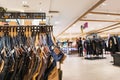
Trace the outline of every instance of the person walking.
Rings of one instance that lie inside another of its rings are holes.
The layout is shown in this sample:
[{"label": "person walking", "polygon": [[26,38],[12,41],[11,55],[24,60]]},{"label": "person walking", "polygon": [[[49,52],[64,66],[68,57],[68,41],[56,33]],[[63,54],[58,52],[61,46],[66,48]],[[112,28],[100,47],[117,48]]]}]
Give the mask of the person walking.
[{"label": "person walking", "polygon": [[83,57],[83,45],[81,37],[80,36],[79,41],[78,47],[79,45],[79,51],[80,57]]}]

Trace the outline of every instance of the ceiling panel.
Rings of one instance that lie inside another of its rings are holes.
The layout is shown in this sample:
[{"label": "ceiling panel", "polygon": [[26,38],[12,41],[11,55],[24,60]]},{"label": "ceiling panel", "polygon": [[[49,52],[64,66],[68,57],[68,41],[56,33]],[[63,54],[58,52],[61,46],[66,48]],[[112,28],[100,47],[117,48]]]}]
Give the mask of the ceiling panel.
[{"label": "ceiling panel", "polygon": [[120,7],[118,7],[120,4],[120,0],[106,0],[106,1],[95,9],[92,11],[103,12],[109,12],[116,13],[120,13]]},{"label": "ceiling panel", "polygon": [[[47,14],[47,16],[51,16],[52,17],[47,17],[47,23],[50,22],[50,24],[54,25],[54,35],[56,36],[62,32],[64,30],[79,17],[87,11],[91,7],[100,0],[34,0],[36,1],[30,0],[0,0],[0,6],[7,8],[8,8],[9,11],[22,11],[39,12],[46,12]],[[80,36],[81,32],[81,25],[82,25],[86,22],[88,22],[88,28],[84,29],[83,32],[86,33],[92,31],[98,30],[100,29],[116,23],[119,22],[120,22],[120,17],[119,15],[115,15],[99,14],[93,14],[89,13],[83,18],[81,18],[87,20],[85,21],[78,21],[67,30],[63,33],[64,34],[58,37],[68,38]],[[120,0],[107,0],[91,12],[98,12],[115,13],[120,14],[120,7],[118,7],[120,2]],[[119,28],[107,31],[103,32],[105,33],[116,33],[120,32],[120,28]],[[24,8],[23,5],[23,1],[27,2],[25,4],[29,5],[29,8]],[[108,22],[98,21],[86,21],[89,20],[109,20]],[[49,10],[54,11],[59,11],[59,13],[49,13]],[[113,21],[114,22],[109,22],[109,21]],[[120,25],[118,25],[116,26],[120,26]],[[115,25],[114,27],[116,27]]]},{"label": "ceiling panel", "polygon": [[[113,22],[89,22],[88,20],[88,28],[84,29],[83,32],[86,32],[84,33],[95,30],[99,30],[100,29],[108,26],[114,24]],[[80,21],[78,22],[71,27],[67,30],[66,29],[65,33],[81,33],[81,25],[85,25],[83,24],[87,22],[85,21]]]},{"label": "ceiling panel", "polygon": [[[50,0],[34,0],[36,1],[30,0],[16,0],[18,1],[14,0],[0,0],[0,6],[4,7],[11,11],[27,11],[34,12],[32,11],[36,12],[40,12],[40,10],[43,11],[48,12],[48,11],[50,4]],[[26,8],[22,6],[24,5],[28,5],[29,7],[30,8]],[[9,3],[9,4],[8,5],[8,3]]]},{"label": "ceiling panel", "polygon": [[111,21],[115,21],[118,22],[116,21],[120,22],[120,16],[112,15],[106,15],[94,14],[89,13],[89,14],[84,17],[83,20],[104,20],[102,21],[107,20],[109,21],[107,22]]},{"label": "ceiling panel", "polygon": [[[51,20],[51,24],[53,24],[55,28],[54,29],[54,33],[56,36],[62,32],[62,31],[66,29],[66,27],[67,27],[72,23],[85,12],[92,6],[96,3],[98,3],[96,2],[100,0],[90,0],[92,1],[88,0],[52,0],[52,5],[51,10],[56,10],[60,12],[57,16],[55,13],[55,17],[53,13],[53,18]],[[55,24],[56,22],[60,22],[57,24]]]},{"label": "ceiling panel", "polygon": [[[98,33],[102,36],[108,36],[108,32],[109,34],[113,34],[117,33],[116,34],[120,33],[120,27],[119,27],[120,25],[114,26],[113,25],[119,22],[120,22],[120,7],[118,7],[120,2],[120,0],[106,0],[106,1],[93,10],[87,14],[81,19],[80,20],[82,21],[77,21],[77,22],[62,34],[67,35],[71,34],[76,35],[80,34],[79,35],[80,37],[81,31],[81,27],[80,29],[81,25],[82,25],[86,22],[88,22],[88,28],[84,29],[83,32],[85,33],[99,31],[99,29],[102,29],[106,27],[108,28],[104,30],[101,30],[106,32]],[[118,27],[117,29],[113,29],[116,27]],[[93,12],[95,13],[92,13]],[[113,30],[110,30],[111,29]]]},{"label": "ceiling panel", "polygon": [[[0,0],[0,6],[7,8],[8,8],[9,11],[22,11],[39,12],[43,11],[41,12],[46,12],[47,14],[47,16],[52,16],[48,22],[50,22],[50,24],[54,25],[54,35],[56,36],[62,32],[68,25],[69,27],[69,24],[73,23],[75,20],[83,14],[91,7],[100,0],[19,0],[15,1],[17,0]],[[48,14],[49,10],[55,11],[59,11],[61,13],[49,13]],[[30,7],[28,8],[24,8],[23,6],[23,1],[24,1],[24,3],[28,5]]]},{"label": "ceiling panel", "polygon": [[[120,31],[120,25],[116,26],[114,26],[111,30],[103,32],[106,33],[118,33],[119,35]],[[115,29],[113,29],[114,27]],[[117,28],[115,28],[115,27],[116,27]]]}]

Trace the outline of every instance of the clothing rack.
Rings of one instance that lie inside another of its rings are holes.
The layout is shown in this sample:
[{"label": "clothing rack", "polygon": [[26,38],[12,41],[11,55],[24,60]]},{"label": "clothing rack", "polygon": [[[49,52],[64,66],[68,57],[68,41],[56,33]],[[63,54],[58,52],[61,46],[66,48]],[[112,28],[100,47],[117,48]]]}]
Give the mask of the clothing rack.
[{"label": "clothing rack", "polygon": [[108,51],[110,51],[111,55],[113,58],[114,65],[120,66],[120,37],[119,39],[118,35],[112,35],[114,36],[110,36],[108,40]]},{"label": "clothing rack", "polygon": [[[0,26],[0,33],[8,34],[6,35],[2,35],[0,38],[0,42],[4,43],[5,45],[1,44],[4,46],[7,46],[5,47],[0,47],[1,51],[5,52],[8,54],[8,56],[4,55],[6,57],[2,59],[3,64],[3,67],[0,66],[0,79],[3,80],[62,80],[62,73],[61,68],[57,69],[57,67],[56,63],[59,62],[60,62],[59,66],[61,67],[61,65],[66,57],[62,51],[56,47],[58,52],[55,52],[55,51],[54,47],[52,50],[52,46],[55,46],[55,41],[52,34],[53,30],[53,26],[51,25],[37,25],[25,26],[21,25],[17,26],[10,26],[7,24],[3,26]],[[42,19],[40,20],[46,19],[46,14],[44,13],[38,13],[20,12],[1,12],[0,14],[0,18],[3,19]],[[9,51],[11,55],[10,56],[9,53],[5,50],[7,50]],[[27,34],[31,36],[26,36]],[[31,34],[36,34],[32,36]],[[10,66],[6,66],[9,64],[10,64]],[[12,35],[13,33],[14,35],[14,36]],[[31,44],[32,46],[32,47],[30,46]],[[14,47],[13,45],[14,42]],[[17,44],[18,46],[15,45]],[[20,45],[23,44],[25,45]],[[18,57],[15,56],[17,55]],[[5,62],[6,64],[3,63]],[[10,36],[9,34],[10,32]],[[12,51],[12,55],[11,53]],[[13,56],[13,60],[12,58]],[[16,34],[17,33],[19,34]],[[9,61],[10,60],[12,61]],[[34,64],[31,64],[32,63]]]},{"label": "clothing rack", "polygon": [[[60,62],[59,66],[61,67],[61,62],[62,64],[65,58],[64,52],[63,54],[62,51],[56,47],[60,52],[55,52],[54,49],[55,48],[51,49],[51,47],[55,45],[52,39],[52,35],[51,34],[53,30],[51,25],[46,25],[34,26],[10,26],[6,25],[4,26],[0,26],[0,32],[6,33],[10,32],[15,33],[13,32],[23,33],[27,31],[29,32],[29,31],[33,33],[39,33],[33,36],[28,37],[24,35],[21,35],[17,34],[16,36],[12,37],[8,34],[9,35],[4,35],[0,37],[0,43],[4,43],[0,46],[1,51],[3,51],[1,55],[0,53],[0,57],[5,56],[1,59],[2,61],[2,63],[3,67],[0,66],[0,68],[3,68],[0,71],[0,79],[3,80],[40,80],[61,80],[62,78],[62,73],[61,68],[57,69],[57,67],[56,62]],[[36,67],[32,64],[31,66],[31,60],[32,60],[34,64],[39,67],[34,68]],[[37,59],[38,62],[34,61],[34,59]],[[27,45],[27,44],[32,45],[32,47]],[[31,67],[29,68],[28,69],[28,64]],[[42,43],[42,44],[39,43],[43,42]],[[34,44],[34,45],[32,44],[33,42]],[[35,71],[32,70],[35,69]],[[20,45],[23,44],[25,45]],[[9,61],[11,62],[6,62]],[[17,43],[17,47],[16,45]],[[17,54],[17,58],[16,56]],[[21,62],[22,60],[22,64]],[[17,70],[16,68],[17,66]],[[30,69],[30,73],[29,71]],[[12,29],[14,30],[11,30]],[[45,34],[42,34],[43,33]],[[36,44],[38,45],[35,45]],[[5,54],[7,55],[4,55]],[[5,63],[7,64],[4,64]],[[13,66],[15,67],[12,67]],[[56,76],[53,76],[54,75]]]},{"label": "clothing rack", "polygon": [[104,40],[102,38],[98,37],[98,35],[94,33],[93,33],[89,35],[87,35],[87,40],[85,40],[84,45],[85,50],[86,48],[87,57],[84,58],[87,59],[91,59],[89,60],[100,59],[105,59],[105,57],[103,55],[104,44]]},{"label": "clothing rack", "polygon": [[11,32],[11,29],[13,29],[13,33],[15,29],[17,33],[18,32],[24,32],[28,31],[40,33],[48,33],[53,31],[53,26],[51,25],[41,25],[35,26],[37,25],[27,26],[20,26],[22,25],[18,26],[10,26],[6,25],[4,26],[0,26],[0,33],[1,31],[6,32]]}]

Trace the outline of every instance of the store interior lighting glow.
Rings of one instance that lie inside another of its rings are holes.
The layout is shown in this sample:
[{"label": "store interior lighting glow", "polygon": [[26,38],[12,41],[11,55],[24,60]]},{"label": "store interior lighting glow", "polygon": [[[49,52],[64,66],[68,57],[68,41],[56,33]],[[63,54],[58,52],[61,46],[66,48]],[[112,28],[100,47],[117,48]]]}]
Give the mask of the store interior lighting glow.
[{"label": "store interior lighting glow", "polygon": [[21,12],[24,12],[24,10],[21,10]]},{"label": "store interior lighting glow", "polygon": [[106,15],[109,17],[111,15]]},{"label": "store interior lighting glow", "polygon": [[22,3],[23,5],[27,4],[27,1],[22,1]]},{"label": "store interior lighting glow", "polygon": [[74,24],[73,26],[75,27],[77,25]]},{"label": "store interior lighting glow", "polygon": [[42,9],[40,7],[40,12],[42,12]]},{"label": "store interior lighting glow", "polygon": [[88,14],[90,16],[94,14]]},{"label": "store interior lighting glow", "polygon": [[102,3],[102,6],[106,6],[107,4],[106,3]]},{"label": "store interior lighting glow", "polygon": [[47,20],[45,19],[41,20],[45,22]]},{"label": "store interior lighting glow", "polygon": [[55,21],[55,24],[59,24],[60,22],[59,21]]}]

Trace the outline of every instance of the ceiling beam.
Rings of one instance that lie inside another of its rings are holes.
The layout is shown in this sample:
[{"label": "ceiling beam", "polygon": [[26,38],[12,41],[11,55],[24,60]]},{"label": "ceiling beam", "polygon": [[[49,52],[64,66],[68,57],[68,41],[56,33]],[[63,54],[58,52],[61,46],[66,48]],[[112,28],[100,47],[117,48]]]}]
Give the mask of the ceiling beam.
[{"label": "ceiling beam", "polygon": [[78,18],[81,19],[85,16],[90,12],[96,8],[105,1],[107,0],[101,0],[98,2],[87,11],[81,16]]},{"label": "ceiling beam", "polygon": [[120,22],[120,21],[116,20],[98,20],[86,19],[80,19],[80,21],[84,21],[97,22]]},{"label": "ceiling beam", "polygon": [[114,26],[116,26],[120,24],[120,22],[118,23],[116,23],[106,27],[96,30],[91,31],[85,34],[95,33],[99,33],[97,32],[100,31],[104,30],[108,28],[110,28]]},{"label": "ceiling beam", "polygon": [[116,23],[111,25],[98,30],[96,31],[106,30],[104,29],[110,28],[115,26],[120,25],[120,23]]},{"label": "ceiling beam", "polygon": [[79,35],[81,33],[64,33],[61,35],[69,35],[67,36],[74,35]]},{"label": "ceiling beam", "polygon": [[57,36],[57,37],[61,35],[62,34],[74,24],[81,19],[86,15],[97,7],[105,1],[107,0],[99,0],[97,3],[88,10],[81,16],[77,19],[64,30],[58,35]]},{"label": "ceiling beam", "polygon": [[114,13],[102,12],[89,12],[90,14],[94,14],[107,15],[111,15],[120,16],[120,14]]},{"label": "ceiling beam", "polygon": [[118,27],[114,27],[106,30],[100,31],[96,32],[98,33],[101,33],[107,31],[115,29],[120,28],[120,26],[116,26]]},{"label": "ceiling beam", "polygon": [[[105,35],[112,34],[116,34],[116,33],[117,32],[112,32],[108,33],[110,32],[106,32],[104,33],[99,33],[99,35]],[[117,33],[118,34],[120,34],[120,33]]]}]

